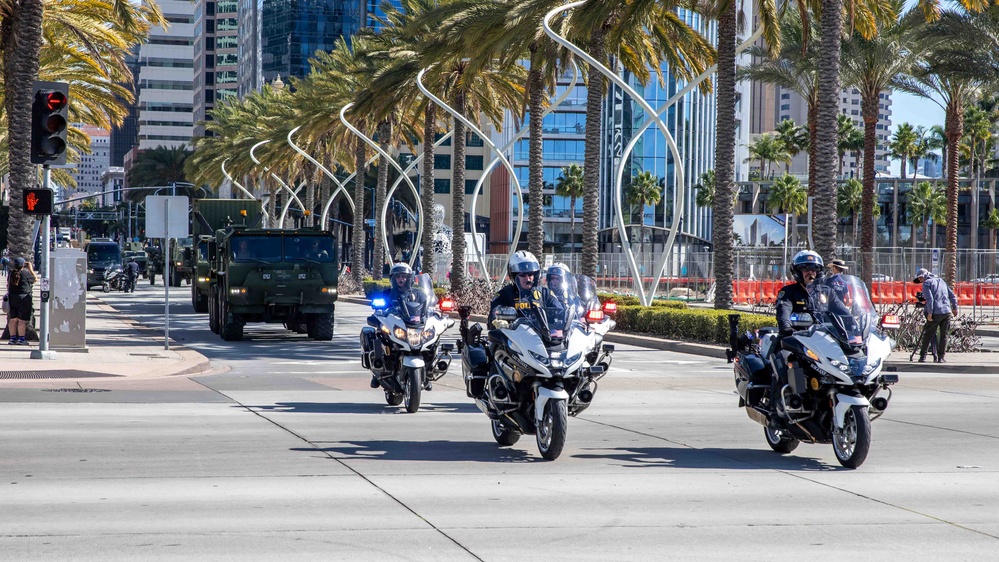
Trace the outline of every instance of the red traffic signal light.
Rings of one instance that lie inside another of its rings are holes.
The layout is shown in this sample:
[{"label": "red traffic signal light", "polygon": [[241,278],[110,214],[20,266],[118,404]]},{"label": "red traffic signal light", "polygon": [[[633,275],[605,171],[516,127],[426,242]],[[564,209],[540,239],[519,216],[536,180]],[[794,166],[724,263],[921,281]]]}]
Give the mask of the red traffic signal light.
[{"label": "red traffic signal light", "polygon": [[34,188],[23,190],[23,210],[25,214],[34,215],[51,215],[53,206],[53,193],[52,189]]},{"label": "red traffic signal light", "polygon": [[68,112],[68,83],[35,81],[34,86],[34,95],[32,107],[32,124],[30,161],[35,164],[61,165],[66,163]]}]

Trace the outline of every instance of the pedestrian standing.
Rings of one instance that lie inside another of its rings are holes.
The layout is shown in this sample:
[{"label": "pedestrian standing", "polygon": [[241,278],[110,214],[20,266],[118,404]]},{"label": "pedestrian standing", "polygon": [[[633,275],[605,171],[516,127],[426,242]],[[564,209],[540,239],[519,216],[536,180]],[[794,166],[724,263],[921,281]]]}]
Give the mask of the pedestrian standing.
[{"label": "pedestrian standing", "polygon": [[927,350],[932,339],[936,341],[937,354],[934,361],[940,363],[944,362],[950,319],[952,315],[956,317],[958,313],[958,303],[955,295],[943,280],[924,268],[920,268],[912,282],[922,284],[922,293],[925,299],[924,312],[927,321],[923,329],[920,351],[919,363],[925,362]]},{"label": "pedestrian standing", "polygon": [[32,316],[33,311],[32,290],[36,277],[30,265],[22,257],[18,257],[13,260],[13,269],[9,275],[7,289],[9,298],[8,329],[10,336],[9,345],[29,345],[25,338],[28,323]]}]

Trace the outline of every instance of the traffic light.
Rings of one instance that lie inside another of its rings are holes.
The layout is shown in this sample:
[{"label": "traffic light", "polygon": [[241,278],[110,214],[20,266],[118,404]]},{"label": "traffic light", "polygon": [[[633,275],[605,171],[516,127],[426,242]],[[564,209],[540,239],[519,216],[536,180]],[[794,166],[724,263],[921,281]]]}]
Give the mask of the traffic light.
[{"label": "traffic light", "polygon": [[53,192],[51,189],[37,188],[32,188],[23,190],[23,209],[25,214],[32,215],[51,215],[53,206]]},{"label": "traffic light", "polygon": [[32,109],[31,160],[32,164],[64,165],[66,160],[68,114],[68,83],[35,81]]}]

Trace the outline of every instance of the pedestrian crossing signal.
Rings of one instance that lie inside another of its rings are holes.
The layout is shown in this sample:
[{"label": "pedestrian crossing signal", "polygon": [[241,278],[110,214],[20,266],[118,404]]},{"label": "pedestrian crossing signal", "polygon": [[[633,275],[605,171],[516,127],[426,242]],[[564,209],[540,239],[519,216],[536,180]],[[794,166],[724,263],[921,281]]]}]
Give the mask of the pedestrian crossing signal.
[{"label": "pedestrian crossing signal", "polygon": [[53,193],[52,189],[34,188],[24,190],[23,194],[24,200],[24,213],[30,215],[51,215],[53,204]]}]

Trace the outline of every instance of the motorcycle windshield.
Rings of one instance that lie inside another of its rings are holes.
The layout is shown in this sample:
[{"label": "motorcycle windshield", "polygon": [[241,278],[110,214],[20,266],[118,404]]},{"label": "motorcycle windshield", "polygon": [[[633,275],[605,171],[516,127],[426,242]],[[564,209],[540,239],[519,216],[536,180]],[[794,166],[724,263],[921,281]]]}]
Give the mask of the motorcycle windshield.
[{"label": "motorcycle windshield", "polygon": [[577,293],[580,301],[584,306],[585,311],[600,309],[600,302],[597,293],[597,288],[594,280],[588,276],[582,275],[576,275],[576,281]]},{"label": "motorcycle windshield", "polygon": [[566,307],[577,302],[578,302],[577,287],[577,281],[574,275],[567,269],[561,266],[551,266],[545,272],[544,285],[552,296]]},{"label": "motorcycle windshield", "polygon": [[402,317],[407,324],[422,324],[426,322],[428,313],[436,306],[437,302],[430,276],[422,273],[414,278],[411,290],[398,298],[394,304]]},{"label": "motorcycle windshield", "polygon": [[862,346],[866,341],[871,329],[877,325],[877,314],[871,301],[866,285],[859,278],[848,275],[831,275],[817,281],[808,287],[814,309],[817,317],[834,337],[842,343],[854,347]]}]

